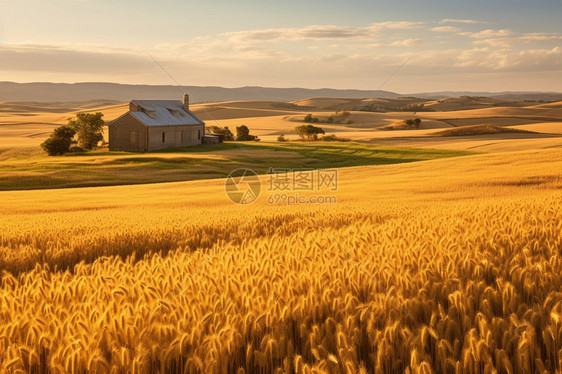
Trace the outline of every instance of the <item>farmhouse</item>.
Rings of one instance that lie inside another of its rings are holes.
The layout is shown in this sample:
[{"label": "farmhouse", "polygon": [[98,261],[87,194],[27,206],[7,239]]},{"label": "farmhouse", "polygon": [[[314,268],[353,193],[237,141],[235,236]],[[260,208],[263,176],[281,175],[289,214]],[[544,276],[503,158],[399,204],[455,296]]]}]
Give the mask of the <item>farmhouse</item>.
[{"label": "farmhouse", "polygon": [[183,98],[183,102],[179,100],[134,100],[129,103],[129,111],[108,124],[109,136],[109,151],[149,151],[173,147],[184,147],[202,143],[205,135],[205,123],[191,112],[189,106],[189,97],[186,93]]}]

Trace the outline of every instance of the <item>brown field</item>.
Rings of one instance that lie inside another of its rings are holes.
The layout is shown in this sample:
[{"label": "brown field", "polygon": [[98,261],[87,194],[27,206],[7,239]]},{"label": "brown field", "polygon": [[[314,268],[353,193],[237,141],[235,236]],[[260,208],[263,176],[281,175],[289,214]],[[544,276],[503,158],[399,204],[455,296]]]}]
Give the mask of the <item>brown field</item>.
[{"label": "brown field", "polygon": [[[557,147],[562,146],[562,102],[550,103],[514,102],[480,98],[462,98],[433,101],[412,98],[390,99],[313,98],[289,103],[257,101],[235,101],[218,103],[194,104],[192,110],[210,125],[229,126],[232,130],[243,123],[264,140],[275,140],[281,133],[290,139],[297,139],[293,130],[308,113],[324,119],[341,109],[349,110],[375,102],[390,108],[423,104],[435,112],[374,112],[352,111],[342,124],[318,124],[328,133],[359,141],[368,141],[387,145],[494,151],[516,150],[520,149],[512,137],[500,135],[485,138],[474,136],[462,141],[451,142],[431,136],[433,130],[475,125],[503,126],[541,133],[540,138],[522,134],[516,139],[530,140],[528,149]],[[71,103],[9,103],[0,103],[0,148],[35,147],[43,141],[54,127],[64,123],[78,111],[103,111],[105,121],[112,120],[127,110],[125,104],[105,104],[101,102]],[[422,119],[422,126],[416,130],[396,130],[390,133],[379,130],[387,126],[400,125],[404,120],[415,117]]]}]

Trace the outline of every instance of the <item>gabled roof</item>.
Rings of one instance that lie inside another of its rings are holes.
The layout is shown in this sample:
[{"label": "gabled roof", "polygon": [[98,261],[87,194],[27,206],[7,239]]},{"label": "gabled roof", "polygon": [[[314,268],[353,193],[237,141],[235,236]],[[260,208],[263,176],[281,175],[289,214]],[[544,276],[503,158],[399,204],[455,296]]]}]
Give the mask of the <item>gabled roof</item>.
[{"label": "gabled roof", "polygon": [[130,111],[129,113],[147,126],[163,126],[186,125],[204,125],[205,123],[190,111],[185,109],[182,102],[178,100],[133,100],[132,102],[142,109],[139,111]]}]

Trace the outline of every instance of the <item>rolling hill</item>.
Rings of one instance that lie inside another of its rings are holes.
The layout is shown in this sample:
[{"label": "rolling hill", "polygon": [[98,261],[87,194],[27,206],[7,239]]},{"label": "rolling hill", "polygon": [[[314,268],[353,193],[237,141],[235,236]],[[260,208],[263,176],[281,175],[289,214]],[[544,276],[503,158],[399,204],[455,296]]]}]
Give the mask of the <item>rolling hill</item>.
[{"label": "rolling hill", "polygon": [[504,92],[500,93],[482,92],[442,92],[409,94],[405,95],[389,91],[373,90],[333,89],[324,88],[318,89],[292,88],[249,87],[229,88],[210,86],[189,86],[181,87],[169,85],[129,85],[113,83],[76,83],[72,84],[43,82],[39,83],[26,83],[0,82],[0,101],[40,101],[38,102],[105,100],[128,101],[133,98],[140,99],[173,99],[177,98],[186,91],[191,95],[194,101],[205,102],[244,100],[292,101],[315,97],[366,98],[394,98],[412,96],[423,98],[437,99],[462,96],[480,96],[491,97],[502,100],[529,100],[562,101],[562,93],[520,92]]}]

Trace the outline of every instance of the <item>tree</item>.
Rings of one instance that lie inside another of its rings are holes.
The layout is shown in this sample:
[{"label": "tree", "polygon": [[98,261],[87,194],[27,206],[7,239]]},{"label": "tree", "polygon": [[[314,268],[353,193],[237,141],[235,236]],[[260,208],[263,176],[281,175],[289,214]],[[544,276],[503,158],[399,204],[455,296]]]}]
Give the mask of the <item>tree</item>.
[{"label": "tree", "polygon": [[89,150],[97,146],[98,142],[103,141],[103,130],[104,122],[102,118],[104,113],[98,112],[96,113],[77,113],[76,118],[69,121],[68,125],[75,130],[79,146],[87,150]]},{"label": "tree", "polygon": [[48,153],[51,156],[57,155],[61,155],[69,151],[71,145],[73,141],[73,138],[76,132],[74,129],[67,125],[63,125],[55,129],[51,135],[41,145],[44,151]]},{"label": "tree", "polygon": [[234,140],[234,134],[230,131],[228,127],[226,125],[224,128],[217,126],[211,126],[206,128],[209,132],[211,134],[219,135],[223,135],[226,141],[227,140]]},{"label": "tree", "polygon": [[236,128],[236,141],[250,141],[257,140],[257,137],[253,135],[250,135],[248,127],[244,125],[237,127]]},{"label": "tree", "polygon": [[419,128],[421,123],[421,119],[417,118],[413,119],[408,119],[403,122],[410,128],[415,127],[415,128]]},{"label": "tree", "polygon": [[307,114],[304,118],[304,120],[303,121],[307,123],[317,123],[319,122],[319,118],[311,116],[313,115],[311,114]]},{"label": "tree", "polygon": [[303,126],[299,126],[295,127],[295,132],[303,139],[307,138],[305,139],[310,140],[312,137],[315,141],[316,140],[318,136],[318,134],[325,134],[325,132],[322,128],[316,127],[312,125],[301,125]]}]

